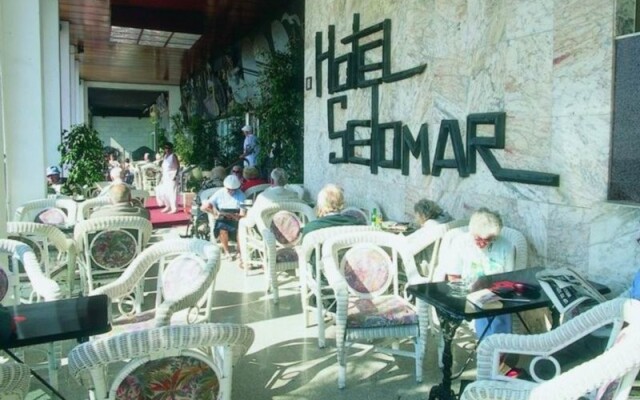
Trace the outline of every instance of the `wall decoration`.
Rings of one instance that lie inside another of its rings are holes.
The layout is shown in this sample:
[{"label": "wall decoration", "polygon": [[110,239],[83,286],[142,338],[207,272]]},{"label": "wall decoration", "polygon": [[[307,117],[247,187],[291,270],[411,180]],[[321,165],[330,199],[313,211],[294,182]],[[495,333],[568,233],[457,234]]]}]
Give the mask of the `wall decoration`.
[{"label": "wall decoration", "polygon": [[[327,50],[323,51],[323,32],[315,32],[315,47],[316,97],[323,97],[323,65],[326,61],[327,80],[326,89],[329,94],[369,88],[371,95],[370,119],[348,120],[344,130],[336,130],[334,112],[336,106],[347,109],[348,97],[344,94],[327,99],[327,127],[329,140],[340,140],[343,153],[329,152],[329,164],[349,163],[369,166],[371,174],[377,174],[379,168],[400,169],[403,175],[408,175],[410,154],[415,158],[422,157],[422,175],[440,176],[442,168],[457,169],[460,178],[476,172],[476,152],[480,155],[496,180],[548,186],[559,186],[559,174],[503,168],[490,149],[504,150],[505,144],[506,116],[504,112],[469,114],[467,120],[466,155],[458,120],[445,119],[440,124],[432,168],[429,168],[428,126],[423,123],[415,140],[409,128],[400,120],[379,122],[379,86],[411,78],[424,72],[427,66],[423,64],[400,71],[392,71],[391,60],[391,20],[388,19],[364,28],[360,28],[360,17],[357,13],[353,15],[352,33],[340,39],[340,44],[351,45],[348,53],[336,55],[335,25],[329,25],[327,32]],[[477,137],[477,125],[494,125],[494,137]],[[369,128],[370,138],[356,138],[356,128]],[[450,140],[454,158],[445,158],[446,148]],[[357,148],[369,148],[369,158],[365,157],[366,151],[355,152]]]}]

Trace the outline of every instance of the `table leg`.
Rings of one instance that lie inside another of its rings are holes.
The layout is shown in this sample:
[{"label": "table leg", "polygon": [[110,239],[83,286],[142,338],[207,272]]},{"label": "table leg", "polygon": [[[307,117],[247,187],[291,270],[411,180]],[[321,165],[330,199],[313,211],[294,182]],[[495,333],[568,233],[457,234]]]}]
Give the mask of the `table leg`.
[{"label": "table leg", "polygon": [[455,399],[456,397],[451,388],[453,359],[452,354],[452,342],[456,332],[462,321],[462,319],[443,313],[438,310],[437,313],[440,324],[441,332],[443,336],[444,344],[442,359],[443,367],[442,371],[443,375],[442,382],[431,389],[429,396],[429,400],[444,400]]}]

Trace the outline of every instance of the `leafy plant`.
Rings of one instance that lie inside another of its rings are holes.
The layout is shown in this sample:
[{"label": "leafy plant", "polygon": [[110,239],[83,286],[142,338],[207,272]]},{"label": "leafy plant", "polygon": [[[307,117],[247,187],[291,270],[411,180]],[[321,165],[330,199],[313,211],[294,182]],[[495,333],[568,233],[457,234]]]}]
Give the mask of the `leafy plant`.
[{"label": "leafy plant", "polygon": [[173,128],[174,148],[176,153],[180,158],[182,164],[186,166],[191,164],[199,166],[205,169],[211,169],[214,165],[214,158],[217,151],[216,130],[214,121],[203,118],[197,115],[190,117],[188,121],[182,114],[176,114],[172,116]]},{"label": "leafy plant", "polygon": [[258,162],[271,168],[282,167],[288,172],[290,182],[302,182],[303,176],[303,50],[301,39],[295,35],[291,37],[288,52],[278,52],[265,54],[265,65],[258,82],[261,95],[260,101],[256,108],[256,113],[260,122],[259,137],[261,148]]},{"label": "leafy plant", "polygon": [[78,194],[82,192],[82,188],[86,186],[90,187],[95,183],[104,180],[104,172],[105,162],[102,142],[97,131],[85,124],[72,126],[70,131],[64,130],[62,134],[62,140],[58,148],[61,154],[61,164],[70,166],[68,177],[63,188],[64,191]]}]

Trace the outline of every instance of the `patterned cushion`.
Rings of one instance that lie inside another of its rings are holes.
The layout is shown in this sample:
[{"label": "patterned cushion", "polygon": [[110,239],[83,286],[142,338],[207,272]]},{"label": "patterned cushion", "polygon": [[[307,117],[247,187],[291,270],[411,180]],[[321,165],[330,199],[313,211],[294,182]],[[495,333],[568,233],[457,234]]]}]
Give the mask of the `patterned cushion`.
[{"label": "patterned cushion", "polygon": [[286,246],[294,246],[299,241],[301,234],[301,223],[297,216],[291,212],[287,211],[280,211],[273,215],[270,228],[279,244]]},{"label": "patterned cushion", "polygon": [[342,260],[342,267],[346,280],[352,291],[365,294],[367,293],[378,294],[384,292],[392,281],[392,275],[390,270],[392,262],[389,256],[380,247],[368,244],[359,244],[348,250]]},{"label": "patterned cushion", "polygon": [[7,275],[4,269],[0,268],[0,301],[2,301],[6,295],[8,291],[9,285],[9,280]]},{"label": "patterned cushion", "polygon": [[298,259],[298,255],[295,249],[291,248],[285,248],[277,250],[276,255],[276,263],[280,263],[295,262],[297,263]]},{"label": "patterned cushion", "polygon": [[54,208],[46,208],[38,213],[34,220],[34,222],[50,225],[64,225],[67,220],[67,216],[62,209]]},{"label": "patterned cushion", "polygon": [[348,207],[344,209],[343,209],[341,213],[343,215],[347,215],[355,218],[359,223],[363,225],[367,225],[369,223],[369,219],[367,213],[361,209],[356,207]]},{"label": "patterned cushion", "polygon": [[105,269],[123,269],[135,258],[137,247],[136,239],[131,233],[124,230],[112,230],[100,232],[93,237],[90,243],[90,253],[93,263],[98,266]]},{"label": "patterned cushion", "polygon": [[149,361],[135,369],[121,382],[116,391],[116,399],[120,400],[147,399],[184,399],[213,400],[217,399],[220,389],[218,378],[213,370],[204,362],[195,358],[186,356],[180,356]]},{"label": "patterned cushion", "polygon": [[181,298],[189,293],[193,292],[195,288],[200,287],[206,279],[207,275],[204,268],[205,264],[203,260],[192,255],[183,255],[174,259],[166,266],[162,276],[163,294],[166,300],[175,300]]},{"label": "patterned cushion", "polygon": [[418,318],[412,306],[406,301],[396,296],[389,295],[387,296],[382,296],[372,299],[356,299],[349,302],[348,306],[347,327],[356,328],[383,327],[414,324],[418,324]]}]

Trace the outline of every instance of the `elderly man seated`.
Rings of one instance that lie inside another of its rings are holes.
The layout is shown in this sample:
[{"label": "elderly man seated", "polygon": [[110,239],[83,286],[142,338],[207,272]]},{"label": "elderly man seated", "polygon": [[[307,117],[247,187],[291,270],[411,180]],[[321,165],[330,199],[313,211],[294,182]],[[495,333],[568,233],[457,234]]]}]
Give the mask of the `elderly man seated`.
[{"label": "elderly man seated", "polygon": [[90,218],[94,218],[112,216],[135,216],[150,219],[150,212],[145,208],[137,207],[131,205],[131,189],[124,183],[115,183],[110,186],[108,193],[111,203],[112,204],[103,206],[95,210],[91,213]]},{"label": "elderly man seated", "polygon": [[362,225],[361,221],[354,216],[341,213],[345,206],[344,192],[342,188],[334,184],[326,184],[318,194],[316,208],[317,219],[306,224],[303,229],[303,236],[313,231],[329,227],[353,225]]},{"label": "elderly man seated", "polygon": [[294,192],[285,188],[285,186],[288,182],[287,173],[281,168],[275,168],[270,175],[272,186],[266,189],[261,193],[257,197],[250,212],[252,213],[272,204],[282,202],[296,202],[300,201],[297,194]]},{"label": "elderly man seated", "polygon": [[245,212],[241,206],[245,199],[244,193],[239,189],[241,184],[239,179],[234,175],[229,175],[224,180],[223,184],[225,189],[216,192],[206,201],[201,205],[201,211],[213,214],[216,218],[214,229],[214,236],[219,238],[224,252],[223,259],[228,260],[233,260],[234,256],[230,253],[229,246],[230,235],[235,235],[238,228],[238,220],[244,216]]},{"label": "elderly man seated", "polygon": [[60,167],[56,166],[51,166],[46,169],[46,173],[48,189],[48,194],[60,194],[61,189],[64,181],[61,177]]}]

